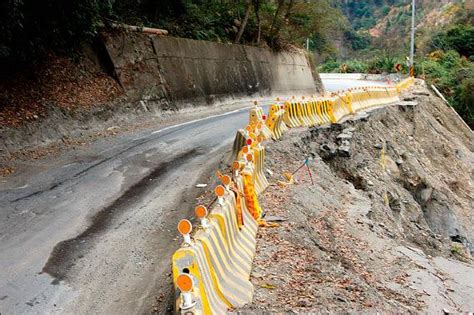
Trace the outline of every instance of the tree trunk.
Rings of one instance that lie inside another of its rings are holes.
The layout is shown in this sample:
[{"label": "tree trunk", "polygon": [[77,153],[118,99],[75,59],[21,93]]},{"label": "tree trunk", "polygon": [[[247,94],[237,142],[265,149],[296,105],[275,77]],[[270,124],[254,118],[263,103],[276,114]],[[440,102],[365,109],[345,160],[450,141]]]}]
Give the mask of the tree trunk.
[{"label": "tree trunk", "polygon": [[250,15],[251,7],[251,1],[248,1],[246,10],[245,15],[242,22],[236,38],[234,42],[236,44],[240,42],[242,36],[248,21]]},{"label": "tree trunk", "polygon": [[253,2],[254,10],[257,22],[257,32],[256,45],[259,45],[260,43],[261,33],[261,29],[260,10],[260,0],[253,0]]},{"label": "tree trunk", "polygon": [[273,29],[277,20],[279,14],[282,6],[283,6],[284,2],[284,0],[278,0],[278,4],[277,9],[273,18],[272,21],[269,32],[269,36],[272,41],[273,39]]},{"label": "tree trunk", "polygon": [[[287,10],[283,18],[283,21],[289,18],[290,14],[291,14],[291,10],[293,6],[294,2],[294,0],[290,0],[289,4],[288,5]],[[272,42],[274,37],[275,38],[279,33],[281,29],[282,25],[282,23],[284,22],[280,21],[275,28],[274,34],[272,37]]]}]

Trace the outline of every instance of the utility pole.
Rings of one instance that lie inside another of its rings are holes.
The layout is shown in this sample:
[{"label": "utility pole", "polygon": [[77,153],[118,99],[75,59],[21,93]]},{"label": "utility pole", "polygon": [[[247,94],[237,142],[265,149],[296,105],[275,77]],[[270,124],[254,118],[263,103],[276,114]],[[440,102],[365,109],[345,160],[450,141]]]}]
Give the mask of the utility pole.
[{"label": "utility pole", "polygon": [[411,33],[410,52],[410,76],[414,76],[414,61],[415,41],[415,24],[416,0],[412,0],[412,10],[411,29]]}]

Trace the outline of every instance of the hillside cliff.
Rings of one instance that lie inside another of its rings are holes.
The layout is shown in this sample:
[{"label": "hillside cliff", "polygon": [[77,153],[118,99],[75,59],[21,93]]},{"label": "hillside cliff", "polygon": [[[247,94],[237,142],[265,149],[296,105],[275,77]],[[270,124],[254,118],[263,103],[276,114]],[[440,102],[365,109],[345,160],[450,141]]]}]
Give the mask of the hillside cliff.
[{"label": "hillside cliff", "polygon": [[[244,314],[275,312],[328,313],[351,312],[374,313],[425,313],[429,314],[467,312],[474,310],[474,265],[472,260],[474,235],[473,144],[473,134],[443,102],[426,88],[423,82],[418,81],[416,87],[404,95],[403,99],[418,104],[414,106],[395,105],[375,110],[358,118],[325,128],[321,127],[308,130],[292,130],[284,135],[283,140],[267,145],[268,168],[273,172],[269,182],[274,183],[282,180],[282,172],[296,170],[307,157],[312,157],[310,164],[312,179],[305,168],[296,173],[294,185],[273,185],[262,194],[261,203],[267,214],[267,221],[275,220],[281,224],[277,227],[260,229],[252,277],[256,292],[253,303],[244,309]],[[349,149],[340,154],[338,149],[343,141],[350,141]]]}]

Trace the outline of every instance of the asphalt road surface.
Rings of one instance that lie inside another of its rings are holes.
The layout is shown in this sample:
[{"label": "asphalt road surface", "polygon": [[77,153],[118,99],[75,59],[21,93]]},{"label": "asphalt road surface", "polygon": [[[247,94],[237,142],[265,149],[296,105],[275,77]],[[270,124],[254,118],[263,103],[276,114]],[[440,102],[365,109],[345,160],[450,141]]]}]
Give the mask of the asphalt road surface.
[{"label": "asphalt road surface", "polygon": [[[248,109],[243,109],[158,130],[139,131],[113,138],[102,139],[80,152],[67,152],[56,158],[43,160],[24,166],[22,171],[0,183],[0,314],[101,313],[130,314],[144,312],[151,309],[153,300],[149,298],[169,290],[170,256],[178,245],[175,227],[180,218],[191,217],[196,198],[203,190],[195,187],[196,183],[206,183],[230,149],[236,130],[243,127],[248,120]],[[325,80],[326,90],[338,90],[353,86],[374,85],[374,82]]]}]

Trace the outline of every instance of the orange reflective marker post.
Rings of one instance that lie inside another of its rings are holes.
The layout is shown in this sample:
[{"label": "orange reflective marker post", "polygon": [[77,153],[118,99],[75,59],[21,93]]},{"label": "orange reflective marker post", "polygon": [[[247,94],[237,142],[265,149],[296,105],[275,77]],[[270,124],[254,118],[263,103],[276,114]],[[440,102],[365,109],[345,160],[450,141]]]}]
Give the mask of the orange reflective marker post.
[{"label": "orange reflective marker post", "polygon": [[182,302],[181,309],[184,310],[188,309],[193,307],[196,303],[193,299],[192,293],[193,285],[194,285],[192,277],[188,274],[184,273],[185,274],[181,274],[177,277],[176,284],[179,289],[180,289],[182,298]]},{"label": "orange reflective marker post", "polygon": [[216,196],[221,198],[223,197],[225,193],[225,189],[222,185],[218,185],[215,189],[214,191],[216,195]]},{"label": "orange reflective marker post", "polygon": [[225,189],[222,185],[218,185],[215,189],[214,191],[217,197],[217,203],[221,206],[225,205],[224,204],[224,202],[223,197],[225,193]]},{"label": "orange reflective marker post", "polygon": [[207,219],[208,211],[206,207],[202,205],[198,205],[195,209],[195,215],[201,220],[201,224],[203,228],[205,228],[209,227],[209,222]]},{"label": "orange reflective marker post", "polygon": [[234,161],[232,164],[232,168],[235,172],[236,171],[240,170],[241,166],[241,163],[238,161]]},{"label": "orange reflective marker post", "polygon": [[228,189],[231,183],[231,177],[227,175],[224,175],[221,180],[225,187]]},{"label": "orange reflective marker post", "polygon": [[192,230],[192,225],[190,221],[186,219],[183,219],[179,221],[178,225],[178,229],[179,233],[183,235],[184,241],[185,243],[190,244],[191,244],[191,241],[190,234]]}]

